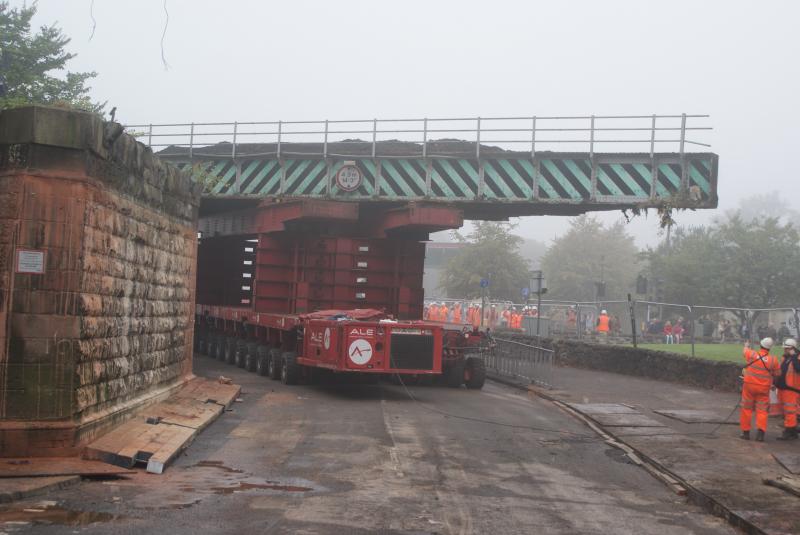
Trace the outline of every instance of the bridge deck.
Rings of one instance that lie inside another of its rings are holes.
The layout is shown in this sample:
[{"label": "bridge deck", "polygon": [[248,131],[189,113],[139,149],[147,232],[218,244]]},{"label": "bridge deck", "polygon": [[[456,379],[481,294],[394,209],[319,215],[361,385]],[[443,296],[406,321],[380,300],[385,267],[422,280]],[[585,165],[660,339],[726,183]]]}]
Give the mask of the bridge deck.
[{"label": "bridge deck", "polygon": [[[143,134],[161,157],[182,167],[191,166],[196,177],[206,183],[206,199],[312,198],[394,204],[420,201],[451,204],[463,209],[465,218],[485,218],[545,214],[576,214],[591,211],[669,206],[675,208],[716,208],[718,157],[711,152],[687,152],[684,145],[709,145],[687,139],[687,130],[711,130],[704,126],[686,126],[687,117],[706,117],[679,115],[622,117],[548,118],[538,118],[505,118],[477,120],[477,129],[434,127],[436,121],[467,121],[471,119],[420,120],[422,126],[416,130],[409,119],[394,129],[382,127],[380,121],[370,121],[367,129],[350,126],[364,121],[322,122],[206,124],[212,131],[200,134],[199,125],[149,125]],[[429,139],[431,133],[457,132],[475,140]],[[541,150],[561,146],[557,143],[580,144],[586,151]],[[390,135],[414,137],[417,133],[423,137],[420,142],[379,139]],[[274,141],[265,143],[239,143],[243,139],[261,139],[272,134]],[[649,144],[649,152],[629,151],[638,141]],[[352,134],[368,134],[372,142],[347,137]],[[278,125],[275,131],[261,132],[263,125]],[[597,152],[609,146],[627,152]],[[519,121],[532,121],[532,126],[520,127]],[[289,131],[290,124],[300,125],[302,130]],[[575,120],[589,119],[588,125],[575,124]],[[220,131],[232,126],[232,137]],[[257,130],[243,133],[246,124]],[[522,143],[528,151],[513,150]],[[550,118],[552,127],[540,125]],[[573,135],[558,140],[556,134]],[[504,139],[488,140],[493,134]]]}]

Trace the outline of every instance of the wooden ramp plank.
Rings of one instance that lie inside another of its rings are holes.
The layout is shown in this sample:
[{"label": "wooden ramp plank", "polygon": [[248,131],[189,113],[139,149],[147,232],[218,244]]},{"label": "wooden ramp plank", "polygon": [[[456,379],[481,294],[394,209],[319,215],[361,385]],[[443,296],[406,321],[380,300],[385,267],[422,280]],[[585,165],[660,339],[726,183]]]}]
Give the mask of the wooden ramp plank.
[{"label": "wooden ramp plank", "polygon": [[204,428],[215,419],[223,412],[224,408],[220,405],[213,403],[206,403],[191,399],[178,399],[161,403],[147,410],[147,415],[151,417],[159,418],[162,423],[167,423],[200,429]]},{"label": "wooden ramp plank", "polygon": [[146,472],[152,473],[161,474],[169,463],[182,451],[188,447],[199,432],[198,430],[184,427],[174,426],[168,426],[172,428],[169,436],[159,449],[158,448],[148,460]]},{"label": "wooden ramp plank", "polygon": [[35,477],[78,475],[87,476],[120,475],[135,473],[133,471],[108,464],[103,462],[66,457],[68,458],[7,458],[0,460],[0,478]]},{"label": "wooden ramp plank", "polygon": [[146,462],[148,472],[162,473],[167,465],[192,442],[195,436],[223,413],[240,395],[242,389],[237,385],[222,384],[216,381],[197,378],[186,384],[167,400],[147,408],[136,418],[127,422],[91,443],[85,449],[83,458],[94,459],[131,469],[137,462]]}]

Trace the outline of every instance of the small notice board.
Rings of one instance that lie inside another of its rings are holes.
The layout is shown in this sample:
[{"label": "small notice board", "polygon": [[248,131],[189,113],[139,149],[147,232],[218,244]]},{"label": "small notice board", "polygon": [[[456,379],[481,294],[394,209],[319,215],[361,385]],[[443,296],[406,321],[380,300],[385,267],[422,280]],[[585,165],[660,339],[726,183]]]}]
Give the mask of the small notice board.
[{"label": "small notice board", "polygon": [[17,249],[16,252],[15,271],[18,273],[35,274],[43,274],[45,271],[45,263],[46,251],[42,250],[22,249]]}]

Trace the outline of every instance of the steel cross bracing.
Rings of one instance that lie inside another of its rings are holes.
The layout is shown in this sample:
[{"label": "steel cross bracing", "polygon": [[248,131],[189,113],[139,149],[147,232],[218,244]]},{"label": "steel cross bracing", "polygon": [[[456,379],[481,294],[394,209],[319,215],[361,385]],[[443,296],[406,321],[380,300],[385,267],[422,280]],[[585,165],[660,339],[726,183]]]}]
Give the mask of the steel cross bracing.
[{"label": "steel cross bracing", "polygon": [[682,115],[553,117],[514,117],[429,119],[161,124],[129,125],[127,130],[149,144],[162,158],[191,169],[206,185],[206,197],[251,198],[322,198],[359,201],[440,201],[463,204],[466,216],[474,207],[503,203],[505,214],[567,213],[633,207],[715,208],[718,156],[709,152],[689,152],[687,147],[709,147],[702,136],[712,129],[704,123],[708,115]]}]

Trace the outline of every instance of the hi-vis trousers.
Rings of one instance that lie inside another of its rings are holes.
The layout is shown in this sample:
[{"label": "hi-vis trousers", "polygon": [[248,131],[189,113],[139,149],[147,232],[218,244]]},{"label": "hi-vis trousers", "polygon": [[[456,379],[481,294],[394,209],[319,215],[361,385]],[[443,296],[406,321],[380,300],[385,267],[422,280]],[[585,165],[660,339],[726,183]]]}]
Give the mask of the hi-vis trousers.
[{"label": "hi-vis trousers", "polygon": [[750,383],[744,383],[742,390],[740,417],[740,427],[742,431],[750,431],[753,409],[756,413],[756,427],[766,433],[768,420],[770,385],[758,385]]}]

